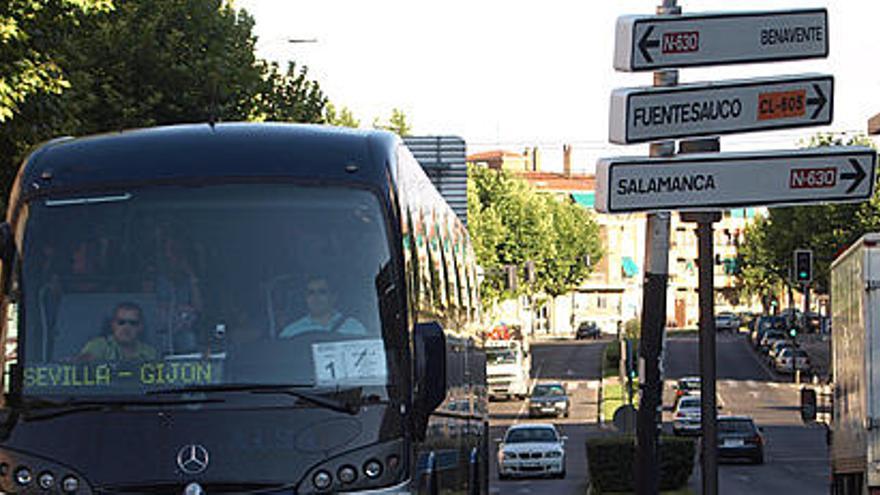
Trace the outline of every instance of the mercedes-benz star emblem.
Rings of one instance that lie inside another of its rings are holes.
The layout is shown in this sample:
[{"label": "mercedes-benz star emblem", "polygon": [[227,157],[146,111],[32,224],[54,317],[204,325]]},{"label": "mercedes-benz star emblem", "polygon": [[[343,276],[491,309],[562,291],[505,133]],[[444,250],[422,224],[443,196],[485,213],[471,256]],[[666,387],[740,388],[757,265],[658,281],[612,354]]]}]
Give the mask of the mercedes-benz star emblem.
[{"label": "mercedes-benz star emblem", "polygon": [[182,471],[188,474],[197,474],[202,472],[208,467],[209,461],[209,454],[206,448],[201,445],[193,444],[184,446],[180,449],[177,455],[177,464]]}]

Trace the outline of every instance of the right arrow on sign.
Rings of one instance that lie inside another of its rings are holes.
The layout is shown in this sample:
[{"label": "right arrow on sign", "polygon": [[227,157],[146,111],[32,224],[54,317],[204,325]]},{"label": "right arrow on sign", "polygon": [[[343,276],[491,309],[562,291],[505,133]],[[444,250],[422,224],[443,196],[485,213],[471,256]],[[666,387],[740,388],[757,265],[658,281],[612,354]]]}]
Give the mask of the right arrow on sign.
[{"label": "right arrow on sign", "polygon": [[812,85],[814,92],[817,96],[807,99],[807,105],[816,107],[812,115],[811,116],[811,120],[815,120],[824,108],[828,100],[827,99],[821,88],[817,83]]},{"label": "right arrow on sign", "polygon": [[867,175],[858,160],[850,158],[849,162],[855,172],[841,173],[841,180],[852,180],[852,183],[846,192],[849,193],[853,192],[861,183]]}]

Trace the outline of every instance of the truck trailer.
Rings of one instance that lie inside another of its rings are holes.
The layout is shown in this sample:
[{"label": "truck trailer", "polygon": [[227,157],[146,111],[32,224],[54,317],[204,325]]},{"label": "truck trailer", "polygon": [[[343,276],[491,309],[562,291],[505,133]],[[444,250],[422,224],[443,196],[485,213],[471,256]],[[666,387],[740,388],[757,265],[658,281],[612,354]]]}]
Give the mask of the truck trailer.
[{"label": "truck trailer", "polygon": [[830,423],[830,447],[832,478],[831,493],[835,495],[866,494],[880,494],[880,327],[880,233],[872,233],[864,236],[832,262],[831,281],[833,399],[832,417]]}]

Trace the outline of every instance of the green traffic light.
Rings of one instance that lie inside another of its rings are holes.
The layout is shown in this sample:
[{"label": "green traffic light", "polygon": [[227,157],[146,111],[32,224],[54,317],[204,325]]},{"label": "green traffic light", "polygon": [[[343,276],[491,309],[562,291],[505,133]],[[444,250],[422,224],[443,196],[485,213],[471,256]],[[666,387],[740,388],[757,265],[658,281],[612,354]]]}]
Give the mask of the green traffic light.
[{"label": "green traffic light", "polygon": [[795,337],[797,333],[797,329],[795,328],[791,328],[789,331],[791,337]]}]

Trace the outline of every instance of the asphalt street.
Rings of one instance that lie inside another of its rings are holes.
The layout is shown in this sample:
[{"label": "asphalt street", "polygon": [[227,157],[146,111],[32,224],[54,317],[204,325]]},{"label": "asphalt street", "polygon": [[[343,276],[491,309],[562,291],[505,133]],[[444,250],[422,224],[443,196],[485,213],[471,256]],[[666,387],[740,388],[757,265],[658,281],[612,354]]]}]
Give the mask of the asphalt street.
[{"label": "asphalt street", "polygon": [[[763,430],[766,441],[766,463],[758,466],[738,463],[722,464],[719,469],[719,488],[721,494],[778,495],[782,493],[815,494],[828,493],[829,465],[824,431],[821,427],[801,425],[798,408],[798,386],[793,384],[790,376],[778,375],[770,371],[741,335],[721,335],[717,341],[717,389],[723,408],[719,414],[751,415]],[[532,382],[563,382],[569,391],[573,403],[570,418],[528,418],[525,401],[503,401],[490,403],[491,438],[499,439],[510,424],[526,422],[552,422],[566,435],[566,478],[562,480],[532,479],[500,481],[497,476],[497,442],[493,442],[493,459],[491,463],[490,493],[497,494],[551,493],[555,495],[584,494],[588,483],[584,442],[588,436],[608,434],[608,429],[597,425],[600,360],[605,341],[568,341],[533,344],[532,349]],[[671,421],[672,385],[677,378],[699,374],[698,339],[693,336],[667,338],[665,358],[664,421]],[[696,469],[690,484],[695,494],[700,492],[699,469]]]},{"label": "asphalt street", "polygon": [[529,418],[525,401],[500,401],[490,403],[490,426],[493,440],[501,438],[510,424],[529,422],[553,422],[567,438],[566,443],[566,467],[567,475],[565,479],[528,479],[499,481],[497,474],[497,464],[496,460],[498,442],[493,442],[493,460],[490,471],[490,494],[509,494],[552,493],[556,495],[584,495],[587,487],[586,456],[585,444],[586,436],[600,432],[596,422],[598,413],[599,363],[605,343],[601,341],[569,341],[537,344],[532,346],[532,382],[563,382],[569,392],[573,404],[569,418]]},{"label": "asphalt street", "polygon": [[[799,385],[793,384],[791,376],[772,373],[756,352],[751,349],[744,335],[723,335],[717,339],[717,391],[723,407],[718,414],[745,415],[753,417],[757,425],[762,428],[765,439],[765,462],[762,466],[738,463],[722,464],[719,468],[719,492],[723,494],[748,493],[752,495],[795,493],[799,495],[827,494],[830,473],[828,452],[825,440],[825,431],[822,427],[802,425],[799,414]],[[671,407],[672,399],[671,386],[678,377],[699,374],[697,337],[667,339],[665,403]],[[698,469],[691,484],[698,494],[700,485]],[[664,418],[671,421],[671,410],[664,413]]]}]

